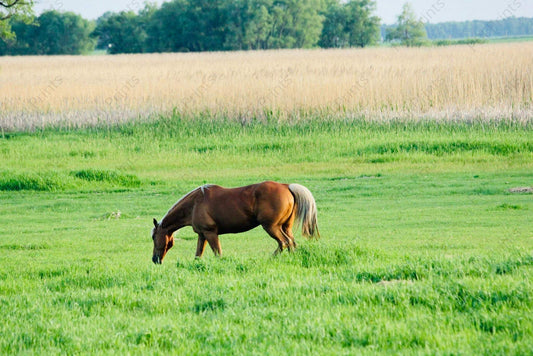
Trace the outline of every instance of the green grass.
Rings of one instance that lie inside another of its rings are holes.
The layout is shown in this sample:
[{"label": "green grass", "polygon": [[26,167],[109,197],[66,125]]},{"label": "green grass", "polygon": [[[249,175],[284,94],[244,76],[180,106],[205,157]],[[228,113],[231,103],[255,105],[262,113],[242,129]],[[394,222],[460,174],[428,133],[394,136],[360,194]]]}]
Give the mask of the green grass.
[{"label": "green grass", "polygon": [[487,38],[487,40],[491,43],[503,43],[520,42],[524,42],[533,41],[533,36],[529,35],[525,35],[521,36],[517,36],[501,37]]},{"label": "green grass", "polygon": [[471,45],[484,44],[489,42],[489,39],[483,38],[465,38],[463,39],[444,39],[432,40],[431,43],[436,46],[462,45]]},{"label": "green grass", "polygon": [[[154,122],[73,131],[53,129],[32,133],[7,133],[0,141],[0,354],[38,353],[51,354],[393,354],[529,354],[533,352],[533,255],[532,194],[510,194],[509,188],[533,185],[533,128],[510,123],[374,123],[361,120],[332,121],[315,119],[292,123],[217,121],[208,117],[188,120],[171,116]],[[178,232],[176,244],[160,267],[151,263],[152,243],[150,235],[152,217],[160,218],[181,195],[206,182],[235,186],[268,179],[305,184],[314,194],[318,205],[321,240],[305,241],[297,233],[298,251],[272,258],[276,243],[261,229],[221,238],[224,257],[216,260],[209,250],[203,260],[194,260],[196,237],[189,227]]]}]

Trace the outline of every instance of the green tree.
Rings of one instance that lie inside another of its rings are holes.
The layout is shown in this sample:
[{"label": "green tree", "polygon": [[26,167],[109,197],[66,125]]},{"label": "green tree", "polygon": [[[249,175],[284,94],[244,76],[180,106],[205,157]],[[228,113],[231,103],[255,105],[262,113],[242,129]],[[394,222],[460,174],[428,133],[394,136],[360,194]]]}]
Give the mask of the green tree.
[{"label": "green tree", "polygon": [[161,8],[153,13],[147,26],[147,47],[150,52],[204,51],[223,50],[227,34],[226,27],[228,22],[226,8],[226,1],[220,0],[175,0],[161,4]]},{"label": "green tree", "polygon": [[350,1],[346,4],[348,15],[348,25],[346,29],[349,35],[349,42],[350,46],[363,47],[377,42],[379,38],[380,19],[376,16],[372,16],[376,9],[376,5],[375,1],[367,0],[360,0],[358,1]]},{"label": "green tree", "polygon": [[28,40],[30,41],[30,47],[34,49],[34,54],[44,54],[48,55],[63,54],[81,54],[91,52],[94,48],[94,41],[89,37],[94,29],[94,24],[77,14],[70,12],[60,12],[54,10],[44,12],[36,19],[39,26],[35,28],[35,33],[33,38]]},{"label": "green tree", "polygon": [[321,32],[323,18],[321,14],[324,0],[194,0],[175,0],[161,4],[161,8],[154,13],[147,28],[148,39],[146,44],[150,51],[166,52],[171,51],[205,51],[235,49],[304,48],[316,46]]},{"label": "green tree", "polygon": [[319,44],[322,47],[363,47],[375,43],[379,40],[380,30],[380,19],[376,16],[371,15],[375,12],[376,6],[375,1],[367,0],[358,0],[345,3],[337,1],[330,2],[325,14],[325,18]]},{"label": "green tree", "polygon": [[406,3],[403,7],[402,13],[399,15],[397,25],[389,29],[386,36],[386,41],[399,41],[402,45],[409,46],[420,46],[427,43],[427,34],[423,22],[418,19],[410,3]]},{"label": "green tree", "polygon": [[321,8],[322,2],[317,0],[281,0],[273,2],[269,12],[272,26],[267,41],[267,48],[309,48],[317,45],[322,29],[323,16],[321,14],[323,9]]},{"label": "green tree", "polygon": [[14,39],[15,35],[11,27],[13,21],[21,21],[29,25],[33,19],[33,0],[0,0],[0,40],[7,40]]},{"label": "green tree", "polygon": [[348,15],[346,9],[346,7],[338,1],[333,1],[329,4],[325,13],[325,18],[323,23],[323,27],[319,43],[320,47],[331,48],[349,47],[349,37],[346,30],[348,21]]},{"label": "green tree", "polygon": [[243,41],[245,48],[250,49],[267,49],[269,46],[268,41],[272,31],[273,23],[273,19],[268,9],[268,4],[263,3],[256,6],[248,12],[248,20],[246,28],[244,30],[245,35]]},{"label": "green tree", "polygon": [[27,54],[47,55],[68,54],[80,54],[89,52],[94,49],[94,40],[89,37],[94,28],[93,23],[84,19],[79,15],[69,12],[62,13],[55,11],[46,11],[34,20],[32,24],[28,24],[23,21],[15,21],[12,25],[13,30],[16,35],[16,40],[10,42],[0,47],[0,54],[10,54],[14,55]]},{"label": "green tree", "polygon": [[142,23],[142,18],[131,11],[126,12],[121,12],[117,14],[108,13],[99,18],[97,22],[96,28],[92,35],[98,37],[98,48],[107,49],[108,53],[114,54],[119,53],[139,53],[144,52],[144,46],[147,36]]},{"label": "green tree", "polygon": [[235,50],[264,49],[268,48],[267,42],[271,32],[272,26],[272,18],[268,10],[272,5],[272,0],[238,0],[229,2],[226,9],[228,21],[226,26],[227,32],[226,41],[224,48],[230,50]]},{"label": "green tree", "polygon": [[12,21],[11,28],[12,33],[16,36],[4,40],[0,40],[0,55],[29,55],[33,54],[34,49],[30,47],[30,43],[31,42],[27,41],[35,36],[35,25],[28,24],[22,21]]}]

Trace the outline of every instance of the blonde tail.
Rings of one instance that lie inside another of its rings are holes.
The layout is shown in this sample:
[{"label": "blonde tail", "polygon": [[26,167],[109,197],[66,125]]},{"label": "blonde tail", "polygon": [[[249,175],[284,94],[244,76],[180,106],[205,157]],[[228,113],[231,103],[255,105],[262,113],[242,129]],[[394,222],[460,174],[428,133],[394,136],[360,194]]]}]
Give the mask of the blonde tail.
[{"label": "blonde tail", "polygon": [[317,224],[317,207],[312,193],[304,186],[297,184],[291,184],[288,186],[295,199],[295,217],[298,223],[302,224],[302,235],[309,238],[316,237],[320,237]]}]

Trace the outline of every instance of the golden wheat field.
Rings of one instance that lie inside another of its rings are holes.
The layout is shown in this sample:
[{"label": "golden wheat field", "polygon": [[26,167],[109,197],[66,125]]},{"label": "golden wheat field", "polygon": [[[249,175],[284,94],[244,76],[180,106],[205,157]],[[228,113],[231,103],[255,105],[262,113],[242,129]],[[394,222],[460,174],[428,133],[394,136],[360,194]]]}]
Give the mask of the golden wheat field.
[{"label": "golden wheat field", "polygon": [[373,120],[434,118],[439,119],[479,119],[529,121],[533,118],[533,42],[424,48],[378,48],[335,50],[292,50],[210,53],[154,54],[96,56],[0,57],[0,125],[3,130],[27,130],[49,125],[74,127],[99,123],[116,123],[175,110],[188,114],[209,111],[211,115],[246,120],[274,112],[280,120],[295,119],[317,112],[330,117],[362,117]]}]

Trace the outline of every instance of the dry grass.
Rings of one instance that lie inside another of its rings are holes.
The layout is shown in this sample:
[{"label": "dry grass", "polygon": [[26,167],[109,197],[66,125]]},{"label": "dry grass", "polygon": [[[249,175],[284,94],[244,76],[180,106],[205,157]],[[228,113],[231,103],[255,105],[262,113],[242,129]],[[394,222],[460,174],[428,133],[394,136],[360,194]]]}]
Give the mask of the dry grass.
[{"label": "dry grass", "polygon": [[100,56],[0,57],[0,125],[3,130],[30,129],[52,124],[76,126],[106,122],[118,122],[173,110],[190,113],[209,110],[212,114],[246,120],[274,111],[280,119],[294,119],[315,112],[334,117],[363,116],[369,119],[414,118],[457,119],[500,119],[529,122],[533,116],[533,42],[520,43],[412,49],[398,48],[384,48],[337,50],[290,50],[250,52]]}]

